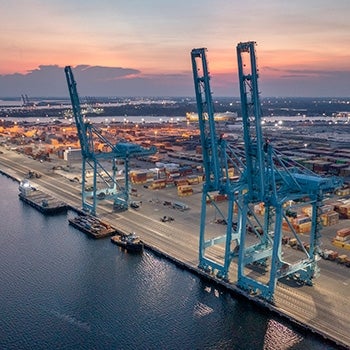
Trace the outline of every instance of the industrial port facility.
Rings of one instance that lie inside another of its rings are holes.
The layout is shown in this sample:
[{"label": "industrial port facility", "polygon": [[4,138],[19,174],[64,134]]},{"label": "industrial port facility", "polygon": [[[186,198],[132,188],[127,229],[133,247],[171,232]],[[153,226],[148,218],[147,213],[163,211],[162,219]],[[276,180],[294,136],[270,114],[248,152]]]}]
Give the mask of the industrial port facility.
[{"label": "industrial port facility", "polygon": [[336,124],[330,124],[330,120],[270,122],[262,118],[259,100],[258,81],[254,43],[250,42],[237,45],[242,115],[231,123],[215,121],[205,49],[195,49],[191,52],[198,116],[194,123],[173,121],[145,124],[104,122],[100,124],[84,121],[72,71],[68,66],[65,71],[73,109],[74,123],[43,125],[36,123],[19,124],[3,121],[0,129],[2,140],[1,169],[18,180],[28,176],[37,188],[74,208],[80,208],[127,232],[137,231],[147,247],[152,248],[222,287],[245,296],[254,302],[267,307],[344,347],[350,346],[349,316],[350,302],[348,295],[349,272],[350,206],[349,200],[350,150],[346,139],[310,135],[310,130],[349,129],[349,119],[339,118]]}]

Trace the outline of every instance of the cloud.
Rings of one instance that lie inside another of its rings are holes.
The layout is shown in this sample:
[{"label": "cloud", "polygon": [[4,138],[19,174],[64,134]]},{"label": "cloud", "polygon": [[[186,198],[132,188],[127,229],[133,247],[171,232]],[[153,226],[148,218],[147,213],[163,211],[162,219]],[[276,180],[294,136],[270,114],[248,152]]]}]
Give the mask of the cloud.
[{"label": "cloud", "polygon": [[336,78],[340,76],[346,75],[349,76],[350,72],[348,71],[327,70],[313,69],[281,69],[268,66],[263,66],[265,67],[261,68],[267,72],[279,73],[278,76],[281,77],[288,77],[286,78],[293,77],[332,77]]},{"label": "cloud", "polygon": [[348,82],[350,81],[350,71],[342,70],[325,70],[299,69],[277,70],[274,69],[275,72],[270,75],[264,73],[260,80],[260,87],[263,96],[280,96],[301,97],[305,96],[310,97],[348,97],[350,94],[350,86]]},{"label": "cloud", "polygon": [[[0,89],[2,97],[11,96],[19,96],[24,93],[33,96],[68,96],[68,90],[64,72],[64,68],[57,65],[40,65],[38,68],[31,70],[24,74],[14,73],[16,74],[0,75]],[[141,72],[135,69],[118,67],[108,67],[98,66],[81,65],[73,67],[73,72],[78,85],[78,90],[90,95],[111,95],[114,89],[118,89],[118,85],[122,85],[119,81],[130,77],[139,75]]]},{"label": "cloud", "polygon": [[[190,96],[194,95],[194,91],[191,72],[187,72],[176,74],[143,74],[139,69],[116,67],[92,66],[84,64],[72,67],[78,90],[80,96]],[[36,68],[29,71],[25,74],[18,73],[6,75],[0,75],[0,85],[1,97],[18,97],[22,94],[27,94],[32,97],[68,97],[68,90],[64,70],[64,68],[57,65],[41,65]]]},{"label": "cloud", "polygon": [[[78,90],[80,96],[118,96],[122,97],[129,96],[194,96],[194,88],[191,70],[178,73],[160,74],[145,74],[140,70],[132,68],[96,66],[82,65],[72,67]],[[311,69],[280,69],[266,66],[262,68],[259,83],[260,90],[263,96],[314,96],[341,97],[350,95],[350,72],[340,70],[336,71]],[[41,65],[25,74],[18,74],[0,75],[0,97],[20,97],[22,93],[32,97],[68,97],[68,90],[63,67],[56,65]],[[211,81],[213,96],[230,96],[235,97],[239,96],[239,86],[236,76],[229,74],[216,74]]]}]

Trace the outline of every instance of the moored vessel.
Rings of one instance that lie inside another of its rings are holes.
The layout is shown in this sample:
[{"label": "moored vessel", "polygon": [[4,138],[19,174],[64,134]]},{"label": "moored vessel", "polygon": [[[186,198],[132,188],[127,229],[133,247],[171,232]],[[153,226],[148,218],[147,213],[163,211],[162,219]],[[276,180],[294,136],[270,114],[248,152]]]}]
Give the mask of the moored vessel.
[{"label": "moored vessel", "polygon": [[110,236],[116,233],[116,229],[110,225],[93,216],[89,215],[79,215],[77,216],[68,218],[69,224],[81,231],[96,239]]},{"label": "moored vessel", "polygon": [[19,197],[22,201],[36,209],[42,213],[49,215],[53,215],[58,213],[67,212],[67,207],[66,203],[56,199],[49,195],[41,191],[36,189],[36,187],[32,186],[29,180],[25,179],[20,182],[19,189]]},{"label": "moored vessel", "polygon": [[112,237],[111,236],[111,241],[117,245],[127,250],[127,251],[140,253],[143,252],[144,246],[144,244],[142,240],[133,232],[129,234],[119,234]]}]

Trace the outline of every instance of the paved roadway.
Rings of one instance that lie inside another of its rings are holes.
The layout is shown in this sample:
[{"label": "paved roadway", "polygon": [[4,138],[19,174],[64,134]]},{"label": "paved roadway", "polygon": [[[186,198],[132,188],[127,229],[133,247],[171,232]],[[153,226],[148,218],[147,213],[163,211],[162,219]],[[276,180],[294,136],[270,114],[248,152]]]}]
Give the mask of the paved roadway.
[{"label": "paved roadway", "polygon": [[[119,213],[113,212],[111,202],[105,201],[99,203],[98,215],[117,227],[129,232],[134,231],[141,236],[144,241],[175,258],[194,267],[198,266],[198,244],[201,196],[199,190],[190,198],[185,199],[191,201],[191,210],[182,212],[163,205],[163,200],[173,200],[176,190],[145,190],[142,186],[138,186],[139,197],[134,199],[142,200],[142,207],[138,210],[131,209],[127,212]],[[279,282],[275,294],[275,306],[285,314],[300,322],[308,325],[325,333],[331,338],[350,348],[350,269],[332,262],[322,260],[319,264],[321,268],[321,274],[313,287],[296,285],[294,281]],[[80,185],[52,172],[52,163],[41,163],[10,151],[4,151],[0,156],[0,169],[8,172],[20,179],[26,175],[29,169],[42,174],[41,178],[32,180],[40,189],[73,206],[81,207]],[[220,247],[215,247],[211,253],[217,258],[222,258],[224,250]],[[231,263],[230,279],[235,281],[236,271],[236,264]],[[165,215],[173,216],[175,220],[171,222],[161,223],[160,218]],[[214,230],[219,230],[222,225],[212,224]]]}]

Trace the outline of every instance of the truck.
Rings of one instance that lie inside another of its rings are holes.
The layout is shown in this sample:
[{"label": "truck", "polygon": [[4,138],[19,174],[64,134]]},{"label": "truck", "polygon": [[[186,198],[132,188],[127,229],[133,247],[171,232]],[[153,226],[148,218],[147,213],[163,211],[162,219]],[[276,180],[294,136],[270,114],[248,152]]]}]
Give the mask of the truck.
[{"label": "truck", "polygon": [[174,209],[177,209],[181,211],[184,211],[189,209],[189,206],[187,204],[180,202],[176,201],[175,203],[174,201],[172,205]]},{"label": "truck", "polygon": [[326,260],[335,261],[337,259],[338,255],[339,254],[335,251],[329,249],[325,249],[325,251],[324,249],[322,253],[321,251],[321,257],[322,257]]}]

